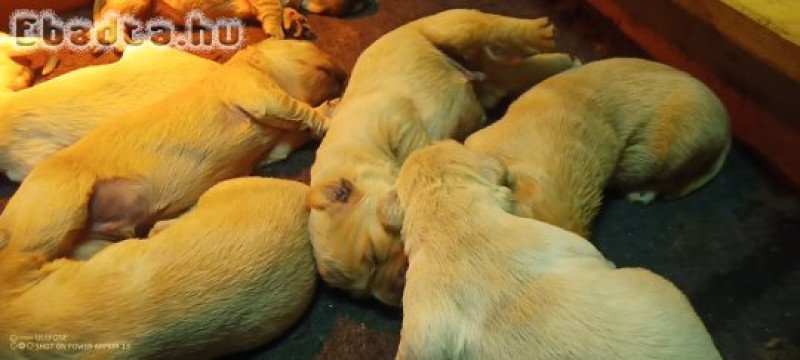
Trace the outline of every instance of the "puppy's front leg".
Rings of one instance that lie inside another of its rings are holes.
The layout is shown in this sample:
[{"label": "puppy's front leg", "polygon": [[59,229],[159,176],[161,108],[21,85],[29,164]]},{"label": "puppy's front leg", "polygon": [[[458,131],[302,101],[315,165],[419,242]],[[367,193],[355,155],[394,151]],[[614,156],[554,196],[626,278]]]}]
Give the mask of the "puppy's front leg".
[{"label": "puppy's front leg", "polygon": [[262,24],[262,28],[268,37],[271,37],[277,39],[284,39],[285,35],[283,29],[284,8],[281,0],[249,0],[250,5],[256,11],[255,16]]},{"label": "puppy's front leg", "polygon": [[518,62],[528,57],[536,54],[555,51],[554,27],[547,18],[529,19],[519,19],[484,13],[474,10],[457,9],[446,11],[430,17],[419,20],[412,25],[436,47],[448,54],[463,57],[469,61],[473,61],[485,51],[496,60],[506,62]]},{"label": "puppy's front leg", "polygon": [[[287,129],[310,129],[315,136],[322,137],[327,130],[328,118],[322,110],[314,108],[307,104],[292,98],[277,86],[258,86],[251,91],[240,91],[235,98],[230,100],[230,105],[243,111],[254,121],[262,125]],[[323,105],[321,109],[326,109],[328,105]]]}]

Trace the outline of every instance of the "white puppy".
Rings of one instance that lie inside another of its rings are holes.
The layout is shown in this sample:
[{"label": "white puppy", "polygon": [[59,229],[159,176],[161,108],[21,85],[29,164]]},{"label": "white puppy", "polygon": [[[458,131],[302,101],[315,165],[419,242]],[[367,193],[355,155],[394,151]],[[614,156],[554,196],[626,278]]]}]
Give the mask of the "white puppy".
[{"label": "white puppy", "polygon": [[597,61],[552,77],[535,86],[512,104],[504,117],[494,124],[471,135],[465,142],[466,146],[497,158],[508,168],[510,185],[515,194],[517,215],[538,219],[585,236],[589,234],[589,227],[601,203],[603,191],[607,184],[619,191],[627,193],[629,200],[647,202],[660,195],[670,198],[681,197],[705,184],[721,169],[731,141],[728,116],[720,100],[701,82],[687,74],[665,65],[645,60],[621,58]]},{"label": "white puppy", "polygon": [[15,93],[0,96],[0,170],[5,171],[8,178],[14,181],[21,181],[35,165],[56,152],[74,143],[104,122],[143,106],[150,105],[189,84],[196,83],[220,65],[214,62],[164,46],[158,46],[146,41],[142,46],[129,46],[119,61],[111,64],[85,67]]},{"label": "white puppy", "polygon": [[[401,247],[394,231],[382,228],[376,213],[377,200],[392,186],[397,170],[409,154],[437,139],[463,138],[483,124],[485,108],[494,105],[499,98],[518,90],[520,83],[507,83],[508,78],[496,76],[501,72],[527,71],[538,61],[521,61],[530,55],[554,49],[553,29],[545,19],[517,19],[467,10],[451,10],[409,23],[385,35],[374,43],[359,57],[344,95],[331,120],[331,126],[317,152],[317,158],[311,169],[311,190],[307,201],[313,208],[310,221],[312,239],[321,276],[333,286],[347,289],[360,296],[371,294],[387,304],[399,304],[405,267]],[[570,61],[562,62],[563,55],[556,59],[563,67],[550,67],[554,73],[573,65]],[[520,76],[519,82],[532,81],[526,76]],[[460,63],[477,71],[467,70]]]},{"label": "white puppy", "polygon": [[[276,338],[301,317],[313,297],[316,281],[313,258],[307,234],[308,211],[304,203],[307,187],[300,183],[273,179],[243,178],[217,184],[200,198],[196,207],[159,233],[145,240],[129,239],[108,247],[88,261],[57,260],[46,264],[36,255],[8,249],[0,251],[0,358],[51,359],[122,359],[170,358],[205,359],[254,347]],[[26,338],[45,334],[60,337],[35,344],[53,344],[48,348],[19,347],[27,343]]]},{"label": "white puppy", "polygon": [[398,359],[581,359],[592,360],[685,359],[721,359],[711,338],[684,295],[670,282],[647,270],[639,268],[616,269],[586,240],[572,233],[540,221],[508,214],[513,202],[509,189],[502,186],[506,176],[503,165],[491,157],[472,151],[450,140],[415,152],[405,162],[398,176],[396,194],[388,197],[383,208],[384,216],[395,227],[402,227],[402,237],[409,264],[403,302],[404,313]]}]

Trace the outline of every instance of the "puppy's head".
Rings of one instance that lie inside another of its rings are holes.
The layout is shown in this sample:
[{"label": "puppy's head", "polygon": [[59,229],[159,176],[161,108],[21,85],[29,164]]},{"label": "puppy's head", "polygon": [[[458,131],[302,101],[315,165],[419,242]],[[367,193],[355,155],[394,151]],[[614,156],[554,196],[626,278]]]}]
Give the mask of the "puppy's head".
[{"label": "puppy's head", "polygon": [[243,55],[249,57],[249,64],[269,74],[291,97],[313,105],[318,105],[327,100],[338,97],[343,90],[347,77],[345,70],[340,66],[326,53],[310,42],[295,40],[265,40],[246,50]]},{"label": "puppy's head", "polygon": [[34,76],[33,72],[29,67],[21,65],[14,60],[16,44],[16,39],[0,33],[0,88],[5,90],[16,91],[30,86]]},{"label": "puppy's head", "polygon": [[399,236],[398,229],[385,227],[379,217],[379,200],[377,196],[365,192],[348,179],[343,178],[313,187],[307,197],[307,203],[312,209],[309,225],[311,238],[319,271],[323,279],[332,286],[344,289],[358,297],[373,296],[385,304],[396,306],[400,306],[405,280],[405,273],[407,262]]},{"label": "puppy's head", "polygon": [[449,204],[460,201],[464,206],[481,202],[492,202],[507,211],[512,211],[513,197],[508,185],[507,172],[504,166],[497,160],[487,155],[471,150],[452,140],[439,142],[414,152],[404,163],[398,175],[396,186],[398,208],[384,207],[384,218],[395,221],[388,223],[396,226],[403,218],[403,210],[412,198],[423,201],[425,206],[439,202]]},{"label": "puppy's head", "polygon": [[357,13],[365,9],[368,4],[368,0],[302,0],[302,8],[310,13],[334,16],[344,16]]}]

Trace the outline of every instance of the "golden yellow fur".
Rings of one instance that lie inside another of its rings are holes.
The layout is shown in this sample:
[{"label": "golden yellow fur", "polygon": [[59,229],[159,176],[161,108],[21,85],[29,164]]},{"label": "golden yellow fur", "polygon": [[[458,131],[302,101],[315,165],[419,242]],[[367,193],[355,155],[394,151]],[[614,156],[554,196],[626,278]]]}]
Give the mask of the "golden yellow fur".
[{"label": "golden yellow fur", "polygon": [[504,166],[495,159],[468,149],[451,140],[415,152],[407,159],[399,173],[395,197],[390,197],[384,208],[393,226],[402,226],[402,237],[409,262],[403,302],[404,317],[397,359],[584,359],[588,360],[689,359],[721,359],[708,333],[683,294],[667,280],[645,269],[635,268],[616,269],[589,242],[575,234],[537,220],[515,216],[508,212],[512,205],[511,191],[503,186],[506,176]]},{"label": "golden yellow fur", "polygon": [[[301,183],[263,178],[243,178],[217,184],[199,199],[197,206],[149,239],[129,239],[108,247],[88,261],[58,260],[45,264],[35,255],[5,249],[0,251],[0,350],[0,358],[52,359],[161,358],[204,359],[244,350],[266,343],[278,336],[301,317],[313,296],[316,280],[313,257],[307,234],[308,212],[303,201],[307,187]],[[22,350],[10,342],[12,335],[18,339],[42,334],[66,335],[66,340],[39,342],[63,344],[67,349]],[[66,347],[87,344],[119,344],[120,348],[109,350]]]},{"label": "golden yellow fur", "polygon": [[158,46],[146,41],[142,46],[127,47],[120,61],[111,64],[91,66],[74,71],[41,84],[9,94],[0,94],[0,167],[12,181],[21,181],[35,165],[59,150],[71,145],[104,122],[141,107],[150,105],[187,85],[198,82],[220,65],[214,62],[164,46]]},{"label": "golden yellow fur", "polygon": [[647,202],[659,194],[669,198],[680,197],[701,186],[718,172],[725,158],[731,139],[726,111],[717,97],[703,84],[689,75],[665,65],[645,60],[620,58],[598,61],[554,76],[537,85],[513,103],[503,118],[494,124],[471,135],[465,142],[466,146],[499,159],[508,169],[510,183],[515,195],[517,215],[541,220],[584,236],[588,235],[590,225],[601,203],[603,191],[607,184],[628,194],[629,199]]},{"label": "golden yellow fur", "polygon": [[[500,98],[531,86],[532,82],[572,66],[572,62],[564,54],[545,60],[525,59],[533,55],[554,50],[553,29],[546,19],[519,19],[467,10],[451,10],[409,23],[381,37],[359,57],[344,95],[331,120],[331,125],[317,152],[317,158],[311,169],[311,186],[308,201],[313,208],[310,220],[310,231],[320,273],[325,280],[334,286],[346,289],[358,296],[372,295],[388,304],[399,305],[406,262],[397,235],[393,230],[382,227],[377,216],[378,200],[393,184],[396,172],[409,154],[433,141],[448,138],[462,139],[484,123],[484,110],[496,104]],[[516,83],[507,74],[530,71],[538,76],[519,76]],[[542,61],[555,63],[551,66],[537,69]]]},{"label": "golden yellow fur", "polygon": [[181,90],[159,102],[103,124],[83,139],[43,161],[26,178],[0,217],[0,230],[8,232],[10,244],[23,251],[40,253],[48,259],[67,254],[79,240],[102,238],[113,240],[132,236],[136,229],[158,220],[174,216],[192,205],[203,192],[221,180],[249,174],[256,161],[273,150],[282,154],[288,153],[286,147],[297,146],[300,129],[308,126],[318,135],[324,130],[326,116],[304,102],[318,102],[337,95],[341,86],[341,76],[333,76],[339,69],[326,54],[310,43],[290,40],[268,40],[242,51],[198,83]]}]

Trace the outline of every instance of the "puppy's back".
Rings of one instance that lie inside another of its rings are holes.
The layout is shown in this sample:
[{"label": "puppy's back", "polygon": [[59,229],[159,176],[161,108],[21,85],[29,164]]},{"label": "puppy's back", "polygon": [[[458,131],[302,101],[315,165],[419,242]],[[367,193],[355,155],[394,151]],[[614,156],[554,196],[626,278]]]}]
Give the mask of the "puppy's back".
[{"label": "puppy's back", "polygon": [[[124,356],[138,358],[161,357],[196,357],[207,358],[263,344],[281,333],[302,315],[313,294],[316,279],[306,225],[308,215],[304,203],[306,185],[282,180],[246,178],[223,182],[205,193],[195,208],[152,238],[126,240],[108,247],[86,262],[60,260],[46,266],[47,277],[34,287],[12,301],[3,313],[12,317],[3,326],[13,333],[38,333],[42,331],[69,334],[71,342],[100,343],[119,342],[131,345]],[[60,354],[65,357],[85,356],[93,353],[74,350]]]},{"label": "puppy's back", "polygon": [[46,82],[17,92],[0,113],[4,123],[0,135],[0,166],[12,180],[21,181],[34,166],[46,158],[80,139],[102,124],[143,106],[152,104],[185,86],[201,80],[207,73],[220,66],[215,62],[173,49],[161,48],[147,42],[140,48],[130,47],[117,63],[92,66],[73,71]]}]

